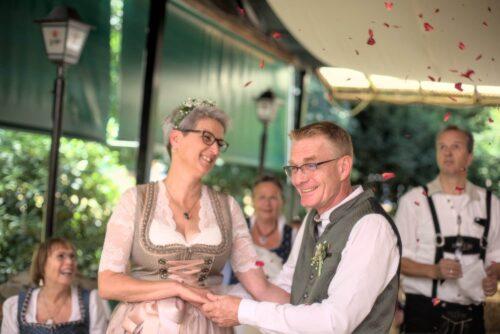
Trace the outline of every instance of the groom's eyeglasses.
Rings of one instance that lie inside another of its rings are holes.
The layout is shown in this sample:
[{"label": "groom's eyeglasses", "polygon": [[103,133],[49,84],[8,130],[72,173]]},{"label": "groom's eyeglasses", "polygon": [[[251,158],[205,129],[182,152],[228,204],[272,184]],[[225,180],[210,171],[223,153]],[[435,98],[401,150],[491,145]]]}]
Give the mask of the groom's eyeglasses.
[{"label": "groom's eyeglasses", "polygon": [[327,163],[340,159],[342,156],[336,158],[319,162],[310,163],[306,163],[299,166],[291,165],[288,166],[284,166],[283,168],[287,176],[290,177],[296,176],[299,170],[303,173],[310,173],[315,172],[318,168],[320,166]]},{"label": "groom's eyeglasses", "polygon": [[182,132],[187,132],[200,133],[201,135],[202,140],[207,146],[211,146],[215,141],[220,151],[221,152],[225,152],[229,146],[229,145],[225,140],[214,137],[216,136],[210,132],[205,130],[183,129],[177,129]]}]

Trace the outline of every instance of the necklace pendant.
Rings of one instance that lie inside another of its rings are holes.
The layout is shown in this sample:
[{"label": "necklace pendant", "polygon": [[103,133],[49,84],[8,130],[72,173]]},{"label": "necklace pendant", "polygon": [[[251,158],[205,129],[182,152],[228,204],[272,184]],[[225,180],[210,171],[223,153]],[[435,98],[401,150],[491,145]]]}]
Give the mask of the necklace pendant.
[{"label": "necklace pendant", "polygon": [[263,236],[259,236],[259,242],[263,245],[267,243],[268,237]]},{"label": "necklace pendant", "polygon": [[183,217],[187,220],[191,219],[190,218],[190,216],[188,212],[184,212],[183,215]]}]

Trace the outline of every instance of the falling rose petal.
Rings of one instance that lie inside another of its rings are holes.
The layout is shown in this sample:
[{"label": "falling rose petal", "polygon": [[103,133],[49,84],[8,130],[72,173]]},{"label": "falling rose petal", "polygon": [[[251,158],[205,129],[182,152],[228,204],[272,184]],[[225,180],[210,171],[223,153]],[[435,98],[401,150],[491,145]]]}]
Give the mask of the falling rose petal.
[{"label": "falling rose petal", "polygon": [[483,21],[482,24],[486,27],[488,27],[488,23],[485,21]]},{"label": "falling rose petal", "polygon": [[265,266],[264,265],[264,262],[259,260],[255,262],[256,266],[261,267]]},{"label": "falling rose petal", "polygon": [[282,34],[279,32],[273,32],[272,35],[273,38],[276,39],[280,39],[282,38]]},{"label": "falling rose petal", "polygon": [[421,13],[419,14],[418,15],[419,18],[423,18],[423,14]]},{"label": "falling rose petal", "polygon": [[488,11],[491,12],[491,7],[487,7]]},{"label": "falling rose petal", "polygon": [[387,23],[385,22],[384,22],[383,25],[388,28],[391,26]]},{"label": "falling rose petal", "polygon": [[464,50],[466,47],[464,43],[463,42],[459,42],[458,44],[458,48],[461,50]]},{"label": "falling rose petal", "polygon": [[414,204],[418,206],[420,206],[420,203],[418,201],[414,201]]},{"label": "falling rose petal", "polygon": [[249,81],[245,83],[244,86],[245,87],[247,87],[252,84],[252,81]]},{"label": "falling rose petal", "polygon": [[434,82],[435,80],[436,82],[435,78],[429,75],[428,77],[430,80]]},{"label": "falling rose petal", "polygon": [[489,123],[493,123],[495,121],[490,117],[489,116],[488,121]]},{"label": "falling rose petal", "polygon": [[359,51],[357,50],[355,50],[356,55],[359,55]]},{"label": "falling rose petal", "polygon": [[396,176],[395,173],[391,172],[385,172],[381,174],[382,177],[384,181],[386,181],[395,177]]},{"label": "falling rose petal", "polygon": [[346,81],[350,81],[351,79],[352,78],[347,78]]},{"label": "falling rose petal", "polygon": [[427,69],[430,70],[431,68],[431,66],[427,66]]},{"label": "falling rose petal", "polygon": [[447,112],[444,116],[443,121],[446,122],[448,121],[451,116],[451,112]]},{"label": "falling rose petal", "polygon": [[482,82],[482,80],[480,78],[476,79],[480,82]]},{"label": "falling rose petal", "polygon": [[469,70],[471,69],[467,70],[465,73],[461,73],[461,76],[470,79],[468,80],[472,80],[470,76],[474,74],[476,72],[473,70]]},{"label": "falling rose petal", "polygon": [[389,11],[391,11],[393,8],[393,2],[384,2],[385,6],[385,8]]},{"label": "falling rose petal", "polygon": [[398,29],[402,27],[399,25],[392,25],[392,27]]},{"label": "falling rose petal", "polygon": [[420,241],[419,237],[418,239],[417,237],[416,242],[419,243]]},{"label": "falling rose petal", "polygon": [[367,44],[370,45],[374,45],[376,42],[374,38],[373,37],[369,37],[368,41],[367,39]]},{"label": "falling rose petal", "polygon": [[456,89],[460,91],[463,92],[462,83],[460,82],[454,84],[455,88]]},{"label": "falling rose petal", "polygon": [[441,303],[439,302],[441,302],[439,298],[433,298],[432,301],[433,306],[435,307]]},{"label": "falling rose petal", "polygon": [[441,82],[441,77],[438,77],[437,81],[440,82]]},{"label": "falling rose petal", "polygon": [[456,186],[455,189],[456,191],[460,193],[460,192],[464,191],[465,188],[463,187]]},{"label": "falling rose petal", "polygon": [[242,7],[238,6],[237,5],[237,10],[239,15],[243,16],[245,15],[245,11]]},{"label": "falling rose petal", "polygon": [[373,38],[374,34],[372,29],[368,29],[368,33],[371,38],[372,36]]},{"label": "falling rose petal", "polygon": [[458,73],[458,70],[454,69],[449,69],[450,72],[454,73]]},{"label": "falling rose petal", "polygon": [[477,61],[481,59],[482,58],[482,54],[480,54],[474,59]]},{"label": "falling rose petal", "polygon": [[495,60],[495,58],[492,57],[491,60],[493,63]]},{"label": "falling rose petal", "polygon": [[428,195],[428,193],[424,190],[423,189],[422,194],[427,197]]},{"label": "falling rose petal", "polygon": [[259,65],[259,66],[262,70],[265,66],[265,61],[262,59],[261,58]]},{"label": "falling rose petal", "polygon": [[448,96],[449,99],[455,102],[457,102],[456,98],[452,97],[453,96]]},{"label": "falling rose petal", "polygon": [[432,31],[434,29],[432,25],[431,26],[428,22],[424,22],[424,25],[423,23],[425,31]]},{"label": "falling rose petal", "polygon": [[434,11],[434,13],[439,13],[440,9],[438,8],[437,7]]}]

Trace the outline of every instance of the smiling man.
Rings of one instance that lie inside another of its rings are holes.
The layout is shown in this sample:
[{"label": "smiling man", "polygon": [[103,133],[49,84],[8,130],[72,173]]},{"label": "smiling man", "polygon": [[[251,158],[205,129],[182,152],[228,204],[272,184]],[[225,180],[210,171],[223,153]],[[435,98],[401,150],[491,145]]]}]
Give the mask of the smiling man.
[{"label": "smiling man", "polygon": [[394,224],[377,202],[370,190],[351,186],[350,177],[354,157],[351,136],[343,129],[332,122],[319,122],[293,131],[290,135],[292,143],[289,165],[284,168],[301,197],[301,204],[309,210],[299,231],[290,256],[274,283],[290,294],[290,300],[283,300],[281,304],[270,302],[259,302],[228,296],[208,296],[213,301],[204,305],[202,310],[221,326],[232,326],[239,323],[255,326],[264,331],[276,333],[388,333],[393,318],[397,296],[401,244]]},{"label": "smiling man", "polygon": [[406,333],[471,333],[478,334],[485,333],[483,314],[485,296],[494,295],[497,289],[497,278],[500,274],[500,208],[498,199],[489,192],[467,181],[467,171],[472,162],[474,141],[471,133],[452,125],[441,131],[436,137],[436,158],[440,173],[435,180],[422,187],[417,187],[411,190],[401,198],[396,216],[396,222],[400,232],[403,244],[402,274],[406,276],[403,281],[403,288],[406,294],[405,317],[405,325]]}]

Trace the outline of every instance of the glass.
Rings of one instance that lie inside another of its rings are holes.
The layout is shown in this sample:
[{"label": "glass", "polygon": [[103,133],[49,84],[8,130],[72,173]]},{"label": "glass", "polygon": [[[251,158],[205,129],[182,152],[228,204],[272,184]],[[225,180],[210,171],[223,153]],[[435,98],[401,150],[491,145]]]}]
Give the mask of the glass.
[{"label": "glass", "polygon": [[310,163],[306,163],[299,166],[290,165],[282,167],[289,178],[293,176],[296,175],[299,170],[303,173],[311,173],[316,171],[320,165],[322,165],[339,159],[342,157],[338,157],[336,158],[319,162]]},{"label": "glass", "polygon": [[207,146],[211,146],[215,141],[220,151],[221,152],[225,152],[229,146],[229,145],[225,140],[214,137],[216,136],[210,132],[205,130],[183,129],[179,129],[179,131],[186,132],[200,133],[202,138],[202,140]]}]

